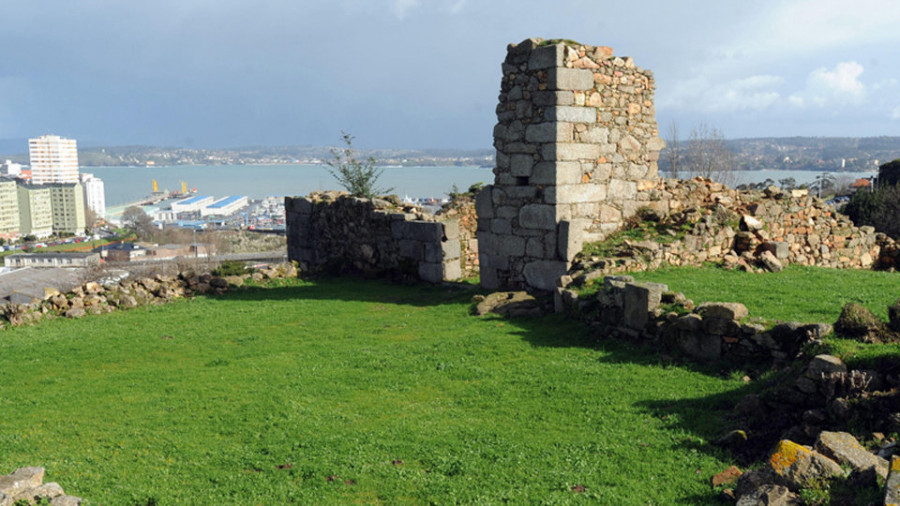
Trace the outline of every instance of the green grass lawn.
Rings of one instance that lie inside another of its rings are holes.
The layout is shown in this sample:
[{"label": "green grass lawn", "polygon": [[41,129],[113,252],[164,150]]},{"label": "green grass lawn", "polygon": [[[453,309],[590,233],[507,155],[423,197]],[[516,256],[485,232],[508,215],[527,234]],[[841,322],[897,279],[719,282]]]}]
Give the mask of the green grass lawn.
[{"label": "green grass lawn", "polygon": [[[70,321],[57,320],[0,333],[0,472],[37,464],[47,468],[47,481],[58,481],[68,492],[101,504],[465,503],[513,503],[692,504],[716,502],[708,478],[731,463],[728,456],[706,443],[723,432],[722,416],[746,391],[741,381],[665,364],[649,349],[601,341],[578,322],[555,317],[515,321],[468,315],[471,292],[449,288],[403,287],[376,282],[334,279],[239,291],[220,298],[203,298]],[[584,494],[570,490],[581,484]]]},{"label": "green grass lawn", "polygon": [[828,269],[811,267],[792,266],[779,273],[750,273],[739,271],[730,271],[715,267],[701,268],[687,267],[660,269],[656,271],[632,273],[636,280],[666,283],[670,290],[682,292],[698,304],[705,301],[726,302],[741,302],[747,306],[751,316],[758,316],[773,320],[835,323],[844,305],[851,302],[861,303],[883,319],[887,319],[887,306],[900,299],[900,274],[881,271]]}]

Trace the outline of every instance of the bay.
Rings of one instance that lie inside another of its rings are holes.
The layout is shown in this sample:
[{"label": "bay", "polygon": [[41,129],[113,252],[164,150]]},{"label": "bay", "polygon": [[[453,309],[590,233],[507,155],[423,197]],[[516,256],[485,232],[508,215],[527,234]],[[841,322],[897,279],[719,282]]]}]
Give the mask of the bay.
[{"label": "bay", "polygon": [[[218,198],[230,195],[243,195],[253,199],[261,199],[268,196],[306,195],[317,190],[340,190],[340,186],[324,166],[294,164],[290,165],[219,165],[211,166],[193,165],[138,167],[82,167],[79,171],[93,174],[104,181],[107,207],[119,206],[142,199],[152,193],[152,182],[156,179],[159,190],[180,190],[183,180],[189,189],[196,188],[199,194]],[[468,189],[472,184],[480,182],[487,184],[494,180],[491,169],[468,166],[439,166],[435,167],[385,167],[377,185],[394,190],[390,193],[413,198],[444,198],[455,185],[461,191]]]},{"label": "bay", "polygon": [[[189,189],[196,188],[199,194],[220,198],[229,195],[245,195],[255,200],[270,196],[305,195],[317,190],[337,190],[341,188],[324,165],[217,165],[213,166],[193,165],[138,167],[82,167],[80,171],[91,173],[104,180],[108,207],[119,206],[142,199],[152,193],[152,181],[156,180],[160,190],[179,190],[183,180]],[[394,193],[402,197],[421,198],[441,198],[446,196],[454,186],[463,191],[476,183],[493,183],[492,169],[469,166],[436,166],[432,167],[384,167],[379,186],[392,188]],[[756,170],[736,172],[736,183],[759,183],[771,178],[777,185],[780,179],[794,178],[797,185],[812,183],[821,172],[807,171]],[[876,172],[831,172],[837,179],[851,182],[858,178],[872,177]]]}]

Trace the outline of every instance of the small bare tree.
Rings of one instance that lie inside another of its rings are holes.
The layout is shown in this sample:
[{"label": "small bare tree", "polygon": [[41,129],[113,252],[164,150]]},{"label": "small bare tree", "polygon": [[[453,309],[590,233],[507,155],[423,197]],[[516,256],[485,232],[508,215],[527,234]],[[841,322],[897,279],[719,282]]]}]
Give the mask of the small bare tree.
[{"label": "small bare tree", "polygon": [[727,147],[724,136],[721,130],[710,127],[703,122],[691,131],[685,156],[688,172],[694,175],[714,180],[732,187],[737,181],[737,176],[735,172],[733,153]]},{"label": "small bare tree", "polygon": [[673,179],[677,179],[681,170],[683,153],[682,152],[682,147],[680,144],[678,124],[673,120],[669,126],[669,133],[664,152],[663,151],[668,168],[668,176]]}]

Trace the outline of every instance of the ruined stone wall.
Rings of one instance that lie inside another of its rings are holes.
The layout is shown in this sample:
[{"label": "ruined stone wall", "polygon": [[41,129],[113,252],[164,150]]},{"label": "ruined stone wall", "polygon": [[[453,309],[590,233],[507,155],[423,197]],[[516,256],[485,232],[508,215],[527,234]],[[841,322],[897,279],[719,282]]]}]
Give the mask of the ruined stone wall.
[{"label": "ruined stone wall", "polygon": [[285,202],[289,258],[300,263],[301,270],[310,271],[325,269],[338,272],[355,272],[373,276],[393,274],[408,275],[429,282],[460,279],[461,275],[461,247],[459,235],[459,221],[455,219],[440,221],[409,208],[404,210],[385,200],[356,198],[334,192],[318,192],[305,197],[286,197]]},{"label": "ruined stone wall", "polygon": [[665,284],[637,282],[630,276],[606,276],[598,294],[588,299],[579,299],[578,292],[561,289],[556,294],[557,312],[576,309],[593,323],[603,328],[603,335],[641,340],[656,345],[675,348],[696,360],[713,362],[723,358],[735,361],[760,360],[788,361],[796,358],[804,344],[831,332],[831,325],[820,323],[803,324],[794,322],[767,326],[761,321],[750,318],[746,307],[741,303],[709,302],[696,306],[680,292],[671,292]]},{"label": "ruined stone wall", "polygon": [[610,48],[585,46],[573,43],[530,39],[509,47],[504,65],[494,138],[497,159],[494,184],[481,192],[477,200],[481,277],[482,285],[488,288],[525,286],[548,290],[554,288],[556,279],[565,272],[585,241],[598,240],[618,227],[641,206],[652,205],[658,176],[656,162],[664,143],[659,139],[653,102],[654,81],[651,73],[635,66],[631,58],[614,57]]},{"label": "ruined stone wall", "polygon": [[477,235],[477,218],[473,196],[467,195],[455,198],[441,208],[435,215],[436,219],[443,222],[456,220],[458,224],[460,248],[461,248],[460,256],[461,278],[468,278],[479,276],[479,255]]},{"label": "ruined stone wall", "polygon": [[726,267],[747,270],[777,270],[790,264],[843,268],[888,268],[896,265],[900,251],[892,240],[868,226],[856,227],[848,217],[837,212],[823,201],[810,195],[804,190],[785,191],[772,187],[763,191],[742,191],[730,189],[721,184],[700,178],[687,181],[661,180],[655,193],[661,198],[645,217],[663,225],[672,235],[663,235],[661,239],[624,241],[621,251],[614,257],[581,258],[573,269],[590,272],[589,276],[598,277],[603,275],[656,269],[661,266],[701,265],[705,262],[720,262]]}]

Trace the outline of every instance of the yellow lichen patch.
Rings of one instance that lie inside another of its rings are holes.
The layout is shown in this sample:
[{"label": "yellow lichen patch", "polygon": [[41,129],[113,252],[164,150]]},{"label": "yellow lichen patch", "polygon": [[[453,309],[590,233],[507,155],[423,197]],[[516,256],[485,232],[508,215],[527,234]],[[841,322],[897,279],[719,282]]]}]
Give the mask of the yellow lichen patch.
[{"label": "yellow lichen patch", "polygon": [[812,452],[802,446],[789,440],[783,440],[779,442],[770,458],[770,466],[778,475],[784,475],[799,458]]},{"label": "yellow lichen patch", "polygon": [[892,459],[890,468],[891,472],[896,472],[900,473],[900,457],[896,456],[895,455]]}]

